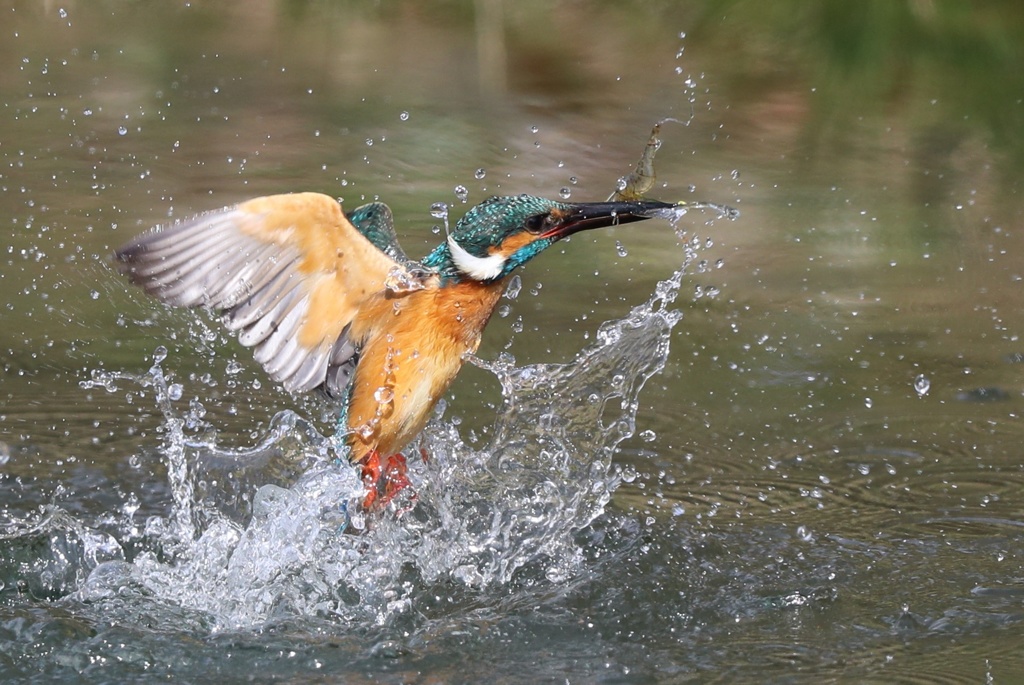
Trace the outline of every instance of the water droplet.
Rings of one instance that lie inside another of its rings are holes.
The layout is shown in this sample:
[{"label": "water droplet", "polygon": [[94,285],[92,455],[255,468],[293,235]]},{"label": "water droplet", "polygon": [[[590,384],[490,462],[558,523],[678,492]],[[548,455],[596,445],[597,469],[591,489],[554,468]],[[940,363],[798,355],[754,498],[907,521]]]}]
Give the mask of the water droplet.
[{"label": "water droplet", "polygon": [[623,257],[623,258],[628,256],[628,252],[624,245],[620,241],[616,241],[616,251],[619,257]]},{"label": "water droplet", "polygon": [[375,143],[374,142],[372,138],[367,138],[365,142],[365,143],[367,146],[371,146]]},{"label": "water droplet", "polygon": [[730,175],[733,180],[738,180],[740,177],[740,172],[737,170],[732,170]]},{"label": "water droplet", "polygon": [[394,392],[392,388],[385,386],[377,388],[374,394],[375,400],[380,404],[387,404],[392,402],[394,398]]},{"label": "water droplet", "polygon": [[650,443],[656,440],[657,434],[652,430],[644,430],[638,435],[642,441]]},{"label": "water droplet", "polygon": [[511,325],[513,332],[517,333],[521,333],[523,330],[523,324],[522,317],[517,317],[515,321]]},{"label": "water droplet", "polygon": [[867,397],[864,401],[865,407],[869,409],[873,407],[873,402],[871,398]]},{"label": "water droplet", "polygon": [[477,180],[481,180],[485,178],[486,174],[486,170],[483,168],[479,168],[475,171],[474,176]]},{"label": "water droplet", "polygon": [[354,431],[362,441],[367,442],[371,440],[376,432],[377,426],[375,422],[371,420],[355,428]]},{"label": "water droplet", "polygon": [[559,191],[559,196],[563,199],[569,199],[571,196],[571,189],[567,187],[562,187]]},{"label": "water droplet", "polygon": [[498,307],[496,311],[500,319],[501,318],[506,318],[511,312],[511,307],[507,304],[503,304]]},{"label": "water droplet", "polygon": [[409,112],[407,111],[402,111],[399,116],[400,120],[403,121],[408,121],[410,116]]},{"label": "water droplet", "polygon": [[930,391],[930,380],[925,374],[920,374],[915,377],[913,384],[915,390],[918,396],[924,396]]},{"label": "water droplet", "polygon": [[724,259],[720,258],[716,260],[714,265],[716,269],[721,269],[724,265]]},{"label": "water droplet", "polygon": [[443,219],[447,219],[448,215],[448,205],[442,201],[431,204],[430,213],[434,218]]},{"label": "water droplet", "polygon": [[454,192],[457,198],[463,203],[467,202],[469,193],[468,189],[464,186],[460,184],[454,188]]},{"label": "water droplet", "polygon": [[154,350],[153,357],[154,362],[158,364],[163,362],[168,356],[168,351],[166,347],[162,346],[159,346]]},{"label": "water droplet", "polygon": [[124,136],[128,133],[128,129],[126,126],[122,125],[123,126],[119,126],[117,131],[120,136]]},{"label": "water droplet", "polygon": [[814,540],[814,536],[812,532],[806,526],[800,525],[796,530],[796,534],[802,541],[807,542],[811,542]]},{"label": "water droplet", "polygon": [[[392,295],[406,294],[415,291],[425,289],[424,281],[415,273],[399,265],[395,265],[389,271],[385,278],[384,285],[387,292]],[[399,314],[401,307],[399,300],[394,301],[394,313]]]},{"label": "water droplet", "polygon": [[539,127],[535,125],[530,127],[530,132],[534,134],[538,133],[539,131]]},{"label": "water droplet", "polygon": [[505,297],[513,300],[518,297],[522,289],[522,281],[519,275],[515,274],[510,280],[505,292]]},{"label": "water droplet", "polygon": [[90,291],[90,298],[93,300],[97,300],[100,298],[100,294],[97,290],[94,290]]},{"label": "water droplet", "polygon": [[685,514],[685,507],[682,505],[677,503],[672,506],[672,514],[677,517]]},{"label": "water droplet", "polygon": [[576,185],[578,182],[578,178],[574,176],[573,176],[569,178],[569,183],[572,185]]},{"label": "water droplet", "polygon": [[619,192],[624,191],[627,187],[628,183],[626,178],[620,177],[616,183],[616,187]]},{"label": "water droplet", "polygon": [[167,394],[168,398],[172,401],[180,400],[183,394],[183,388],[181,384],[175,383],[168,386],[167,390]]}]

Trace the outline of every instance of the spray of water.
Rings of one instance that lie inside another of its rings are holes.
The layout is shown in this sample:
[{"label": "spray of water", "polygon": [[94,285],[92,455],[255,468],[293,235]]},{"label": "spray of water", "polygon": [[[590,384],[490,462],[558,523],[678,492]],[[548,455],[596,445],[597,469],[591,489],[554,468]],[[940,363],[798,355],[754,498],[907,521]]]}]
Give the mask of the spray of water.
[{"label": "spray of water", "polygon": [[603,324],[594,343],[569,363],[521,366],[504,357],[492,362],[470,359],[496,375],[504,398],[485,446],[476,449],[464,443],[455,425],[443,418],[444,404],[411,451],[409,462],[413,488],[403,492],[383,515],[366,518],[357,506],[364,493],[357,470],[337,458],[338,445],[296,412],[280,412],[254,447],[228,450],[213,439],[190,439],[202,413],[175,408],[183,390],[166,378],[166,350],[160,349],[146,374],[96,371],[82,387],[115,390],[120,382],[152,388],[163,419],[163,451],[172,497],[169,514],[146,522],[144,540],[135,556],[108,551],[112,541],[104,538],[105,552],[87,567],[92,572],[75,584],[74,598],[83,602],[130,596],[177,606],[205,615],[212,630],[244,628],[295,615],[378,626],[415,613],[426,587],[442,585],[468,594],[511,583],[524,573],[558,583],[577,575],[585,561],[578,533],[600,516],[620,481],[612,459],[618,445],[634,433],[639,394],[645,382],[665,366],[671,331],[683,315],[671,307],[700,242],[688,241],[686,263],[623,319]]}]

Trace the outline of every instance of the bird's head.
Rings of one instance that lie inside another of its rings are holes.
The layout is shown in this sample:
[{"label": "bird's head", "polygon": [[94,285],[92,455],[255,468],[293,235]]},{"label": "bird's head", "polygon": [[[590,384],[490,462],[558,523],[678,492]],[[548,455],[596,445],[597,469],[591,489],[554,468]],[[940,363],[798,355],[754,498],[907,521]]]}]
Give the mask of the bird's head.
[{"label": "bird's head", "polygon": [[424,260],[425,265],[438,269],[445,278],[489,282],[501,279],[557,241],[580,231],[648,219],[656,210],[673,208],[671,204],[655,201],[604,202],[592,203],[564,203],[527,195],[491,197],[468,211],[458,222],[445,241]]}]

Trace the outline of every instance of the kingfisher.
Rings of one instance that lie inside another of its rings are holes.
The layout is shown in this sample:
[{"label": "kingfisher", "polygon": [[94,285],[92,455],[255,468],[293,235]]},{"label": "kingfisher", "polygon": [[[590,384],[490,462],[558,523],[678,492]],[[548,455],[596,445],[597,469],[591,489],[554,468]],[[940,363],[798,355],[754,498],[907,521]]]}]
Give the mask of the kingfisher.
[{"label": "kingfisher", "polygon": [[467,357],[478,350],[483,332],[514,271],[560,240],[581,231],[663,216],[677,205],[651,200],[565,203],[528,195],[492,197],[467,211],[439,245],[418,262],[408,258],[398,242],[391,210],[381,202],[368,203],[346,213],[338,200],[320,193],[295,193],[260,197],[144,233],[114,253],[120,269],[131,281],[168,305],[213,309],[272,378],[293,394],[321,390],[340,404],[339,428],[343,430],[349,461],[360,465],[365,491],[364,508],[383,505],[409,483],[403,451],[423,428],[431,411],[453,381]]}]

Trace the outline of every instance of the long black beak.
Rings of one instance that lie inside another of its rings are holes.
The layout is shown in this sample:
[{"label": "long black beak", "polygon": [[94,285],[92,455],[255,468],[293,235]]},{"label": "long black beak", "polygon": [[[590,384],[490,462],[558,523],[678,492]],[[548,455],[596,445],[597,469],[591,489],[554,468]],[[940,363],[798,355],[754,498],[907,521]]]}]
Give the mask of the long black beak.
[{"label": "long black beak", "polygon": [[581,231],[640,221],[661,215],[677,205],[654,200],[642,200],[640,201],[629,201],[582,203],[570,205],[571,209],[561,217],[558,221],[542,234],[542,237],[560,239]]}]

